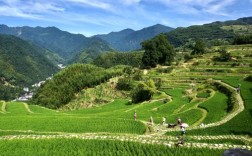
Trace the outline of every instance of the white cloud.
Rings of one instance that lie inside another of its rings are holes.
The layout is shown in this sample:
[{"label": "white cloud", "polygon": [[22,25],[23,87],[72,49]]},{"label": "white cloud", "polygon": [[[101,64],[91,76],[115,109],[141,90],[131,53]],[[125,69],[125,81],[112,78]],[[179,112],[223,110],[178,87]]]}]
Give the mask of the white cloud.
[{"label": "white cloud", "polygon": [[45,1],[41,2],[38,1],[40,0],[34,1],[29,1],[11,0],[6,0],[1,2],[3,3],[0,7],[0,15],[4,16],[19,17],[31,19],[38,19],[42,20],[46,14],[56,13],[60,12],[64,12],[65,9],[61,7],[58,7],[54,4],[50,2]]},{"label": "white cloud", "polygon": [[137,4],[142,0],[121,0],[122,3],[126,5],[132,5]]},{"label": "white cloud", "polygon": [[225,0],[221,1],[218,3],[212,5],[205,9],[206,12],[213,14],[221,15],[225,16],[229,16],[229,14],[225,12],[225,8],[230,5],[234,3],[234,0]]},{"label": "white cloud", "polygon": [[187,14],[198,14],[206,12],[211,14],[226,15],[228,14],[226,13],[225,12],[225,8],[228,6],[233,4],[235,0],[175,0],[177,1],[171,0],[153,0],[154,2],[158,2],[165,5],[169,8],[173,10],[173,11],[177,11],[178,13]]},{"label": "white cloud", "polygon": [[0,16],[6,16],[19,17],[33,19],[40,19],[40,16],[37,15],[24,13],[23,11],[13,7],[4,6],[0,6]]},{"label": "white cloud", "polygon": [[102,9],[107,10],[111,9],[112,8],[110,4],[108,3],[103,2],[99,0],[91,0],[93,1],[87,0],[66,0],[66,1],[79,4],[85,5],[93,7]]}]

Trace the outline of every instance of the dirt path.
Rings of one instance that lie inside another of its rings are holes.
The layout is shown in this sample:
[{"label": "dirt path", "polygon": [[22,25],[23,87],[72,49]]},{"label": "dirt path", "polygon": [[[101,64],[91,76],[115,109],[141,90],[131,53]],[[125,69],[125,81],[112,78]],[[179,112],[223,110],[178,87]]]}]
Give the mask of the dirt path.
[{"label": "dirt path", "polygon": [[[118,135],[112,134],[103,134],[91,133],[83,134],[67,133],[63,133],[65,134],[52,135],[54,134],[44,135],[14,135],[4,136],[0,137],[0,140],[9,140],[30,139],[34,139],[38,140],[41,139],[57,139],[61,138],[68,139],[74,139],[95,140],[109,140],[126,141],[137,142],[145,144],[155,144],[164,145],[170,147],[175,147],[175,145],[178,140],[178,138],[174,136],[166,136],[136,135],[116,134]],[[184,143],[183,148],[201,148],[220,149],[239,148],[248,149],[248,150],[252,149],[251,142],[251,138],[247,138],[246,136],[235,136],[229,135],[227,136],[192,136],[188,137],[195,140],[193,141]],[[200,139],[209,140],[221,140],[226,139],[235,140],[239,140],[249,143],[246,145],[235,145],[227,143],[218,144],[212,143],[201,143],[196,140],[202,140]]]},{"label": "dirt path", "polygon": [[[244,110],[244,101],[242,99],[241,95],[236,93],[236,95],[235,95],[238,102],[234,108],[234,110],[230,113],[225,116],[222,120],[212,123],[208,124],[201,128],[205,128],[218,126],[223,124],[229,121]],[[197,109],[199,109],[203,114],[202,118],[191,126],[186,129],[189,130],[198,129],[202,127],[197,126],[203,121],[207,114],[207,112],[202,109],[202,110],[197,107],[200,103],[197,106],[196,104]],[[163,134],[164,134],[169,131],[180,131],[180,128],[169,129],[167,128],[163,130],[162,129]],[[234,90],[236,89],[230,85],[220,81],[221,80],[215,80],[221,83],[223,85]],[[213,95],[211,95],[211,97],[207,99],[209,99],[213,97]],[[157,135],[161,135],[159,133],[158,131]],[[155,128],[153,129],[158,129],[156,128]]]},{"label": "dirt path", "polygon": [[1,111],[4,113],[6,113],[6,102],[4,101],[0,101],[2,102],[2,106]]},{"label": "dirt path", "polygon": [[[31,139],[43,139],[64,138],[68,139],[72,138],[85,139],[110,140],[129,141],[138,142],[146,144],[159,144],[164,145],[170,147],[174,147],[174,146],[178,139],[174,136],[169,136],[163,135],[168,131],[179,131],[179,129],[168,129],[167,126],[159,125],[153,125],[154,133],[148,133],[144,135],[123,134],[101,133],[86,133],[82,134],[76,133],[52,132],[40,132],[29,130],[0,130],[0,131],[5,132],[17,132],[32,133],[36,133],[33,135],[28,134],[26,135],[18,135],[0,136],[0,140],[12,140],[28,138]],[[217,136],[189,136],[196,141],[190,142],[184,144],[183,147],[188,148],[201,148],[220,149],[241,148],[251,150],[252,148],[251,143],[252,145],[252,139],[247,136],[225,135],[219,135]],[[244,103],[242,99],[240,94],[236,94],[236,98],[238,102],[236,107],[235,105],[235,110],[230,113],[220,121],[206,125],[205,128],[208,127],[218,126],[227,122],[244,110]],[[237,140],[241,140],[249,143],[245,145],[234,145],[229,143],[225,144],[202,143],[196,142],[199,140],[218,140],[218,139],[222,140],[224,139]],[[6,102],[3,102],[2,109],[3,112],[6,112]],[[32,113],[27,104],[23,103],[26,108],[28,112]],[[234,89],[233,87],[223,82],[220,82],[227,87]],[[199,127],[195,124],[196,126],[190,127],[186,129],[198,129]],[[203,116],[198,123],[205,118]],[[145,124],[148,122],[141,121]],[[42,133],[39,135],[37,134]]]},{"label": "dirt path", "polygon": [[[212,123],[205,125],[203,128],[213,127],[221,125],[229,121],[244,110],[244,101],[242,99],[241,95],[237,93],[235,94],[237,95],[235,95],[238,102],[237,103],[235,107],[234,105],[234,110],[230,113],[225,116],[222,120]],[[225,83],[218,80],[216,81],[220,82],[223,85],[227,87],[235,90],[235,88],[231,86],[230,85]],[[186,129],[188,130],[197,129],[201,128],[199,126],[195,125],[196,126],[192,126],[188,128]],[[170,130],[166,130],[169,131],[178,131],[181,129],[168,129]]]},{"label": "dirt path", "polygon": [[23,102],[23,104],[26,110],[30,113],[35,113],[33,112],[29,109],[29,108],[28,104]]},{"label": "dirt path", "polygon": [[202,113],[202,117],[196,122],[192,125],[192,127],[200,125],[202,122],[203,124],[203,122],[206,117],[208,112],[206,112],[208,111],[202,108],[198,107],[201,103],[205,102],[213,98],[216,92],[213,90],[212,91],[210,95],[210,97],[203,101],[199,103],[195,106],[195,109],[197,109],[201,111]]},{"label": "dirt path", "polygon": [[[244,110],[244,102],[240,94],[236,93],[235,95],[238,103],[237,103],[236,107],[235,105],[234,108],[235,110],[230,113],[221,120],[217,122],[208,124],[204,127],[211,127],[218,126],[227,122],[233,118]],[[223,82],[219,82],[221,83],[227,87],[232,89],[235,90],[235,88]]]},{"label": "dirt path", "polygon": [[196,122],[192,125],[193,127],[196,126],[200,125],[202,122],[203,124],[203,122],[206,117],[208,112],[204,109],[202,108],[197,107],[199,108],[196,108],[202,112],[202,117]]}]

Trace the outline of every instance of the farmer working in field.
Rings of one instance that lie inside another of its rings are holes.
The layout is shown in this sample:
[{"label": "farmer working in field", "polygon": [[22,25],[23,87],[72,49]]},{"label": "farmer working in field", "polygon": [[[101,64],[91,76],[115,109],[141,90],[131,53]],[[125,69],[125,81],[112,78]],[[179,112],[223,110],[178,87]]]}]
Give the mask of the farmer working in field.
[{"label": "farmer working in field", "polygon": [[177,121],[178,125],[181,125],[182,123],[182,121],[180,117],[179,117]]},{"label": "farmer working in field", "polygon": [[163,117],[162,122],[163,125],[167,124],[166,123],[166,119],[167,118]]},{"label": "farmer working in field", "polygon": [[153,125],[153,119],[151,115],[150,120],[150,125]]}]

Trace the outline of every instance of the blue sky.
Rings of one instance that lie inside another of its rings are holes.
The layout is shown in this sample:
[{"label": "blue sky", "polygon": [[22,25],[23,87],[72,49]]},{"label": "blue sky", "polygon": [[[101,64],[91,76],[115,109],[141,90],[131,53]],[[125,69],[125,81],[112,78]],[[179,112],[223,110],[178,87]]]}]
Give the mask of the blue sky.
[{"label": "blue sky", "polygon": [[161,24],[175,28],[180,26],[184,27],[192,25],[196,25],[213,22],[214,21],[222,21],[236,19],[242,17],[252,16],[252,0],[0,0],[0,24],[5,24],[9,26],[40,26],[44,27],[51,26],[56,26],[62,30],[74,33],[79,33],[88,36],[99,34],[105,34],[114,31],[119,31],[126,28],[130,28],[137,30],[156,24]]}]

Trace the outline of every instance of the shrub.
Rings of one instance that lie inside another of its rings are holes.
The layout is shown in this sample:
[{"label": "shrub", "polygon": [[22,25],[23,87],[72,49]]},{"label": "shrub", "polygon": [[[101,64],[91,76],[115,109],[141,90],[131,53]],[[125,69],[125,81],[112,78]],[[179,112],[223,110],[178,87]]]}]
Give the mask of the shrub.
[{"label": "shrub", "polygon": [[252,75],[250,75],[248,76],[243,80],[247,81],[252,82]]},{"label": "shrub", "polygon": [[152,90],[146,89],[139,89],[135,92],[134,93],[132,97],[132,103],[137,103],[145,101],[150,100],[153,94],[151,91]]},{"label": "shrub", "polygon": [[143,80],[143,74],[141,70],[136,70],[133,76],[133,79],[137,81],[139,81]]},{"label": "shrub", "polygon": [[116,84],[116,89],[121,90],[123,90],[128,91],[133,89],[133,85],[131,79],[129,78],[120,78],[118,81],[117,86]]},{"label": "shrub", "polygon": [[174,68],[175,67],[168,67],[167,68],[163,68],[156,70],[160,73],[171,73]]},{"label": "shrub", "polygon": [[132,103],[137,103],[145,101],[150,100],[154,93],[155,93],[155,89],[149,86],[151,86],[154,84],[151,84],[155,82],[151,81],[150,82],[147,86],[145,83],[140,83],[135,90],[132,95]]},{"label": "shrub", "polygon": [[185,63],[186,62],[192,59],[194,57],[190,56],[192,55],[186,54],[184,56]]}]

